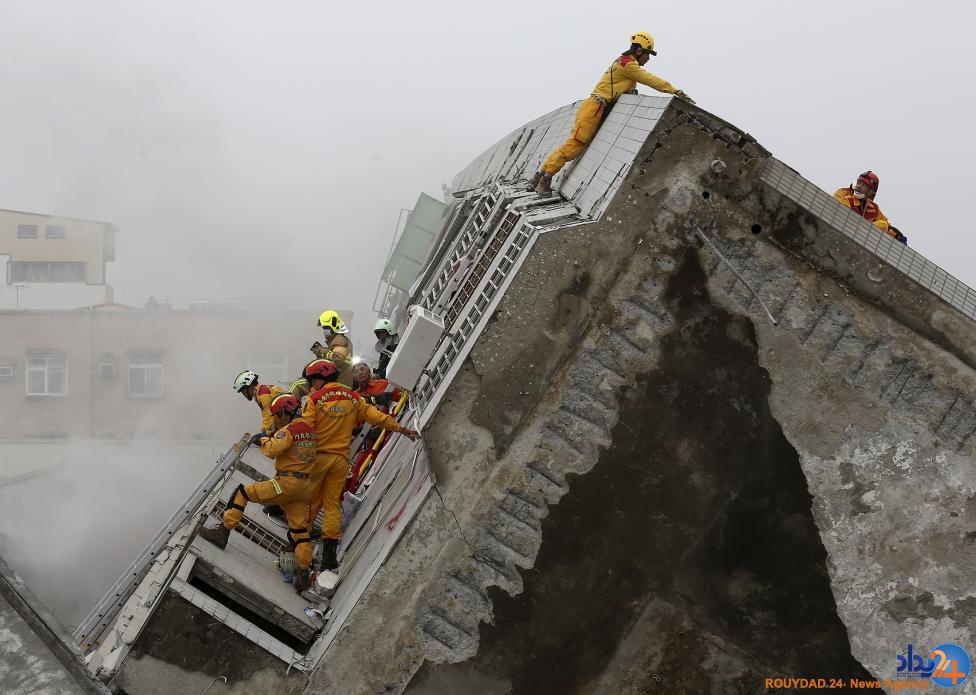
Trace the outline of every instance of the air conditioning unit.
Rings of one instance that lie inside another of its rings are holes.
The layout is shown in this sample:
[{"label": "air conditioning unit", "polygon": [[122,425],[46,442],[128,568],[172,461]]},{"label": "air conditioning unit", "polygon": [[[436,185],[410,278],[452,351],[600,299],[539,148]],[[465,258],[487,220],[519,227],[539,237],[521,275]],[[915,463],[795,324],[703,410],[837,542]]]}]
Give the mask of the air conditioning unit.
[{"label": "air conditioning unit", "polygon": [[407,390],[413,390],[444,333],[444,323],[441,317],[417,305],[412,305],[407,311],[407,326],[387,367],[386,376],[391,382]]},{"label": "air conditioning unit", "polygon": [[98,375],[103,378],[113,378],[117,376],[117,367],[115,362],[101,362],[98,366]]},{"label": "air conditioning unit", "polygon": [[8,380],[14,378],[14,368],[11,366],[0,366],[0,380]]}]

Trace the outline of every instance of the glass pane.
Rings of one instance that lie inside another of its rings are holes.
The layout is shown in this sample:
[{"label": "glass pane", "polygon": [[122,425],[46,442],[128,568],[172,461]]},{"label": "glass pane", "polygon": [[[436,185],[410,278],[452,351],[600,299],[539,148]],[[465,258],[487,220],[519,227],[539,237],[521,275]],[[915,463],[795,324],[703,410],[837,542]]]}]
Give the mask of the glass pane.
[{"label": "glass pane", "polygon": [[64,369],[51,369],[49,365],[48,376],[48,394],[64,394],[67,392],[66,387],[66,375]]},{"label": "glass pane", "polygon": [[146,391],[146,370],[142,368],[130,368],[129,373],[129,391],[130,395],[145,395]]},{"label": "glass pane", "polygon": [[135,367],[140,367],[145,365],[146,359],[144,353],[131,353],[129,357],[129,362],[130,366]]},{"label": "glass pane", "polygon": [[151,368],[146,370],[147,377],[146,392],[147,395],[162,395],[162,368]]},{"label": "glass pane", "polygon": [[45,372],[38,370],[28,370],[27,391],[28,394],[36,395],[45,393]]},{"label": "glass pane", "polygon": [[45,262],[30,262],[28,265],[28,282],[44,282],[48,281],[49,275],[49,264]]}]

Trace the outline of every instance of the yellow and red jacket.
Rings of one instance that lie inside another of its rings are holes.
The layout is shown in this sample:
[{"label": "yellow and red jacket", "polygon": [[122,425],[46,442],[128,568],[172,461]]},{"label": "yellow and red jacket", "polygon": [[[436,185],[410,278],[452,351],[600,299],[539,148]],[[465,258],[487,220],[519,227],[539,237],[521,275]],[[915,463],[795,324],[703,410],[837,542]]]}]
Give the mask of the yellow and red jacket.
[{"label": "yellow and red jacket", "polygon": [[338,383],[334,382],[325,385],[322,389],[311,394],[306,401],[302,411],[302,418],[315,428],[317,440],[317,453],[349,456],[353,430],[360,419],[386,430],[402,433],[403,429],[393,417],[383,413],[365,401],[355,392]]},{"label": "yellow and red jacket", "polygon": [[338,383],[351,387],[353,382],[352,375],[353,362],[351,341],[343,334],[334,334],[328,339],[326,347],[321,347],[311,350],[316,357],[329,360],[335,363],[339,370]]},{"label": "yellow and red jacket", "polygon": [[400,398],[403,392],[398,388],[390,388],[390,382],[384,378],[371,378],[368,382],[359,386],[355,391],[365,400],[369,403],[375,405],[375,397],[390,391],[390,405],[376,405],[377,409],[384,413],[389,413],[392,405],[396,403]]},{"label": "yellow and red jacket", "polygon": [[635,88],[637,83],[643,84],[661,92],[673,94],[679,90],[665,80],[656,76],[642,68],[636,58],[628,54],[624,54],[614,61],[612,65],[604,72],[592,93],[609,103],[614,103],[620,95]]},{"label": "yellow and red jacket", "polygon": [[262,431],[269,433],[274,430],[274,421],[273,416],[270,411],[270,405],[274,398],[285,392],[280,387],[260,384],[256,391],[255,400],[262,414],[262,423],[261,427]]},{"label": "yellow and red jacket", "polygon": [[264,455],[275,460],[275,467],[277,471],[299,472],[309,474],[314,465],[316,449],[316,430],[301,418],[297,418],[290,423],[280,429],[271,437],[262,437],[261,442],[261,450]]},{"label": "yellow and red jacket", "polygon": [[892,237],[897,235],[890,231],[890,224],[888,220],[877,205],[871,198],[859,199],[854,196],[852,187],[840,188],[834,193],[833,197],[862,217],[867,220]]}]

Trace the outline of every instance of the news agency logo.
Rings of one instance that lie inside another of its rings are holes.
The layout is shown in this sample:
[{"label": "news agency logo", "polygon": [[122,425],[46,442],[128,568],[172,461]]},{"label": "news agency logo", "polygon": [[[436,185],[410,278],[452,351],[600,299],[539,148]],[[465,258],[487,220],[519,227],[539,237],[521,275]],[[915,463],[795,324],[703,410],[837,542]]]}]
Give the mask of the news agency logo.
[{"label": "news agency logo", "polygon": [[929,653],[927,659],[921,654],[915,654],[913,644],[908,645],[906,653],[897,655],[897,676],[901,678],[930,679],[933,684],[946,688],[954,688],[966,682],[970,674],[970,656],[961,646],[951,643],[946,643],[938,646]]}]

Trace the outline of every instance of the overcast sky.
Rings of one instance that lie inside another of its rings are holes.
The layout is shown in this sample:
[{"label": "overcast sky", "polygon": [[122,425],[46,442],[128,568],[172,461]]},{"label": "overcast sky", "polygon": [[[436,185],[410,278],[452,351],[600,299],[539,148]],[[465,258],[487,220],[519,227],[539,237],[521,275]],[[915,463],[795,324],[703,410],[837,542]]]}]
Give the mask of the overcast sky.
[{"label": "overcast sky", "polygon": [[187,298],[276,295],[284,300],[368,310],[400,209],[411,207],[422,190],[441,199],[441,186],[490,144],[526,121],[589,94],[599,75],[636,30],[655,35],[659,55],[646,67],[688,92],[704,107],[752,134],[773,153],[830,192],[870,167],[882,178],[877,203],[919,251],[971,285],[976,284],[968,203],[976,154],[972,133],[974,61],[970,45],[976,5],[965,2],[693,2],[611,5],[588,2],[338,2],[9,0],[0,6],[0,84],[5,108],[0,111],[0,207],[110,221],[119,226],[118,255],[108,274],[119,301],[141,305],[149,294]]}]

